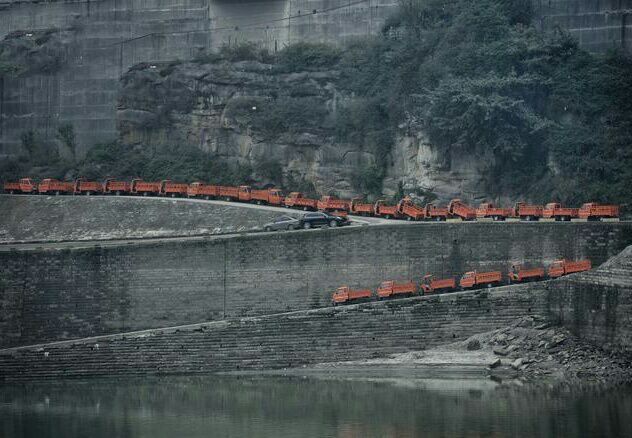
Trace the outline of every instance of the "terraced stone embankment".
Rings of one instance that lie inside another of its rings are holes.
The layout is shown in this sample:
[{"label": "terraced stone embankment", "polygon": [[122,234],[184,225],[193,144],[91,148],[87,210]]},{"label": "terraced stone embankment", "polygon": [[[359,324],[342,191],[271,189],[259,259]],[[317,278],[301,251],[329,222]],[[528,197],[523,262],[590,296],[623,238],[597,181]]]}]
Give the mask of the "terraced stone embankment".
[{"label": "terraced stone embankment", "polygon": [[180,327],[160,329],[0,351],[0,376],[4,381],[82,377],[162,374],[190,374],[237,370],[249,370],[293,367],[315,363],[378,357],[389,354],[422,349],[466,338],[474,334],[502,327],[522,316],[544,314],[547,307],[543,284],[532,284],[487,290],[368,303],[259,317],[245,318]]}]

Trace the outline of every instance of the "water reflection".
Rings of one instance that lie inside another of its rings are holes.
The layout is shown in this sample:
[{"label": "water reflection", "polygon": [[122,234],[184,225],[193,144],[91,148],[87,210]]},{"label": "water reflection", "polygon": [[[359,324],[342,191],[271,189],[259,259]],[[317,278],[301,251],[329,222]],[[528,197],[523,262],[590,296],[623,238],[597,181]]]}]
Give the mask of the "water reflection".
[{"label": "water reflection", "polygon": [[479,381],[394,379],[390,381],[374,380],[331,380],[260,377],[208,377],[204,378],[174,378],[122,381],[96,381],[0,386],[0,435],[4,437],[257,437],[333,437],[344,438],[377,437],[528,437],[632,436],[632,389],[623,388],[603,393],[573,393],[498,386],[489,381]]}]

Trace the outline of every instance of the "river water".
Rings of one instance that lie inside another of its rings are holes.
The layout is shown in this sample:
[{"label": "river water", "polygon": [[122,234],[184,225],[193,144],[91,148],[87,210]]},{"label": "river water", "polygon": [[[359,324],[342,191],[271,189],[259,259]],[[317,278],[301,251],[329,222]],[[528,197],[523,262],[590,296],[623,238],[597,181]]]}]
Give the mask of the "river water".
[{"label": "river water", "polygon": [[97,380],[0,386],[0,437],[50,437],[146,437],[150,438],[167,437],[338,437],[342,438],[389,437],[632,437],[632,388],[626,387],[596,392],[548,390],[497,384],[489,380],[365,379],[328,379],[293,377],[176,377],[135,380]]}]

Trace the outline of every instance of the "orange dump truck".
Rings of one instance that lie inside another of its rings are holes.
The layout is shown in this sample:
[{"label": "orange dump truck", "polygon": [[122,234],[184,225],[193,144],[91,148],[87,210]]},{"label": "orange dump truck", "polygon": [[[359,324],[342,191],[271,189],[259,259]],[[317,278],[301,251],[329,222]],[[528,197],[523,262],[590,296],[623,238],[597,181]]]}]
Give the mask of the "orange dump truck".
[{"label": "orange dump truck", "polygon": [[274,188],[271,188],[263,190],[252,190],[252,198],[257,201],[260,200],[270,205],[283,205],[284,197],[283,193],[280,189]]},{"label": "orange dump truck", "polygon": [[64,182],[53,179],[48,178],[43,180],[42,180],[38,186],[38,192],[41,194],[53,194],[58,195],[65,194],[69,194],[73,193],[74,189],[74,184],[71,182]]},{"label": "orange dump truck", "polygon": [[338,199],[332,196],[323,196],[317,203],[317,209],[321,211],[329,212],[336,211],[349,211],[350,207],[350,202],[347,200]]},{"label": "orange dump truck", "polygon": [[524,220],[531,221],[535,221],[542,217],[543,213],[543,207],[540,205],[530,205],[523,202],[517,202],[512,211],[512,216]]},{"label": "orange dump truck", "polygon": [[275,188],[263,189],[253,189],[248,186],[240,186],[239,200],[253,202],[259,204],[282,205],[284,197],[281,190]]},{"label": "orange dump truck", "polygon": [[378,200],[374,206],[374,215],[377,216],[387,218],[387,219],[400,217],[398,210],[398,205],[386,205],[384,200]]},{"label": "orange dump truck", "polygon": [[602,218],[619,218],[619,207],[616,205],[602,205],[595,203],[585,203],[578,211],[579,218],[591,220],[598,220]]},{"label": "orange dump truck", "polygon": [[476,218],[490,218],[496,221],[500,221],[504,220],[508,217],[512,216],[512,210],[508,208],[495,207],[492,203],[481,203],[476,210]]},{"label": "orange dump truck", "polygon": [[472,271],[464,273],[460,280],[459,285],[462,289],[472,288],[481,286],[485,286],[490,287],[493,285],[501,284],[502,280],[502,273],[499,271],[486,272],[480,273],[476,271]]},{"label": "orange dump truck", "polygon": [[539,280],[545,277],[545,273],[544,268],[536,268],[526,269],[519,264],[513,264],[510,271],[508,275],[510,282],[522,282]]},{"label": "orange dump truck", "polygon": [[32,193],[37,193],[38,189],[37,183],[30,178],[23,178],[16,182],[8,182],[4,184],[4,191],[11,194],[20,193],[25,193],[29,194]]},{"label": "orange dump truck", "polygon": [[287,207],[297,208],[305,210],[317,210],[318,201],[314,199],[304,197],[301,192],[291,192],[284,200],[284,205]]},{"label": "orange dump truck", "polygon": [[219,187],[214,185],[209,185],[202,182],[195,182],[188,185],[187,191],[187,196],[193,198],[197,197],[201,198],[210,199],[219,196]]},{"label": "orange dump truck", "polygon": [[432,204],[426,204],[424,215],[426,219],[436,221],[444,221],[448,218],[449,214],[447,207],[438,207]]},{"label": "orange dump truck", "polygon": [[457,217],[463,220],[472,220],[476,219],[476,210],[468,205],[464,203],[459,199],[453,199],[448,206],[448,213],[453,217]]},{"label": "orange dump truck", "polygon": [[355,198],[351,201],[349,210],[351,214],[363,216],[370,216],[374,214],[374,204],[370,203],[362,203],[360,198]]},{"label": "orange dump truck", "polygon": [[88,181],[83,178],[80,178],[75,181],[73,193],[78,195],[79,194],[83,194],[88,195],[102,193],[103,191],[103,184],[95,181]]},{"label": "orange dump truck", "polygon": [[571,261],[564,259],[553,261],[553,263],[549,268],[548,273],[549,277],[554,278],[560,277],[569,274],[578,272],[587,271],[591,269],[591,264],[590,260]]},{"label": "orange dump truck", "polygon": [[156,196],[160,194],[162,182],[147,182],[140,179],[133,179],[130,188],[130,193],[138,195],[147,196],[152,195]]},{"label": "orange dump truck", "polygon": [[178,197],[182,197],[187,196],[188,188],[188,184],[180,183],[176,183],[169,180],[163,180],[161,183],[161,187],[160,194],[163,196]]},{"label": "orange dump truck", "polygon": [[226,186],[218,186],[218,196],[223,199],[227,201],[234,201],[239,200],[240,189],[238,187]]},{"label": "orange dump truck", "polygon": [[361,300],[366,300],[372,298],[372,291],[368,289],[358,290],[353,290],[346,286],[342,286],[335,291],[332,296],[332,304],[334,305],[347,303],[352,301]]},{"label": "orange dump truck", "polygon": [[453,277],[444,279],[434,279],[434,275],[428,274],[423,277],[421,287],[425,295],[426,294],[433,293],[443,291],[443,292],[450,291],[456,289],[456,281]]},{"label": "orange dump truck", "polygon": [[425,219],[425,209],[419,206],[415,205],[409,197],[406,197],[399,201],[397,206],[397,210],[400,216],[404,217],[408,220],[413,220],[417,221]]},{"label": "orange dump truck", "polygon": [[131,188],[131,184],[127,182],[123,181],[119,181],[112,179],[107,179],[103,184],[103,193],[108,194],[113,194],[118,195],[130,193]]},{"label": "orange dump truck", "polygon": [[378,299],[382,299],[396,296],[407,295],[413,295],[417,293],[417,285],[413,282],[399,283],[392,281],[385,281],[380,284],[377,290]]},{"label": "orange dump truck", "polygon": [[578,208],[568,208],[564,207],[559,203],[549,203],[544,207],[542,217],[545,218],[551,218],[557,221],[568,221],[572,219],[578,217]]}]

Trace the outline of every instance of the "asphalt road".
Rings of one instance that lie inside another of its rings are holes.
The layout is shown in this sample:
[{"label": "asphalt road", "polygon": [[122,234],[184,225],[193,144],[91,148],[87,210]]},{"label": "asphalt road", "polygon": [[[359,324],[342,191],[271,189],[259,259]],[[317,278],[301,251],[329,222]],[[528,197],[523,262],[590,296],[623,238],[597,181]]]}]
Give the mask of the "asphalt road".
[{"label": "asphalt road", "polygon": [[[282,231],[268,233],[262,232],[249,232],[212,235],[208,234],[200,235],[177,235],[165,237],[101,240],[67,241],[21,243],[12,243],[0,244],[0,252],[21,251],[29,251],[49,249],[74,249],[104,247],[111,247],[124,245],[147,244],[175,241],[206,241],[233,238],[237,236],[248,236],[268,234],[287,233]],[[182,198],[123,196],[117,197],[107,196],[111,199],[133,199],[139,202],[152,202],[158,200],[168,200],[177,202],[204,203],[250,209],[257,209],[277,212],[281,215],[290,213],[301,214],[301,210],[289,209],[281,207],[215,200],[209,200]],[[354,216],[350,215],[351,225],[343,228],[395,224],[403,226],[418,222],[413,222],[380,218]],[[291,233],[302,232],[328,232],[322,229],[304,230],[290,231]],[[570,225],[577,222],[560,223],[560,225]],[[0,196],[34,196],[32,195],[5,195]],[[532,222],[527,225],[536,225],[540,222]],[[463,224],[477,223],[481,222],[463,222]]]}]

